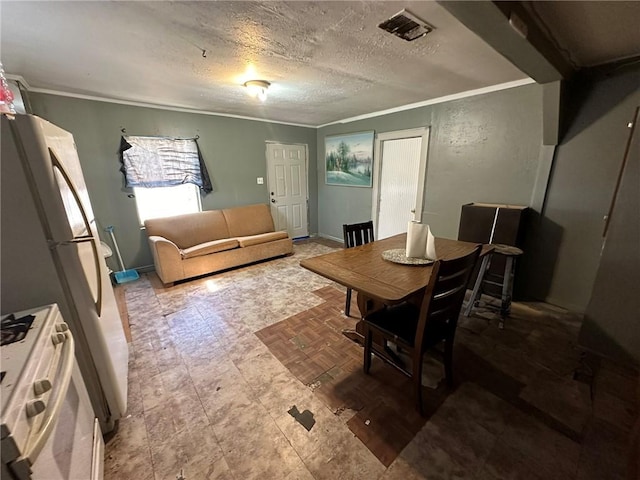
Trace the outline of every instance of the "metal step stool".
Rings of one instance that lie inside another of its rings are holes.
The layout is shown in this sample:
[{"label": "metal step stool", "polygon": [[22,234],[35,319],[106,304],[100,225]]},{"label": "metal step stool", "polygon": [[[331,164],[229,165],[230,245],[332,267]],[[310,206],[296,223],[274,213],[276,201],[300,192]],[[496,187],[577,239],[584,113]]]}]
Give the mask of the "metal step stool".
[{"label": "metal step stool", "polygon": [[[484,284],[501,287],[501,304],[500,313],[501,317],[499,325],[500,330],[504,328],[504,321],[510,314],[516,259],[523,254],[522,250],[514,246],[499,244],[493,244],[494,248],[493,252],[484,256],[469,302],[465,308],[464,315],[468,317],[471,313],[472,308],[478,305],[483,283]],[[502,278],[498,277],[493,278],[487,275],[493,255],[502,255],[506,258],[504,275]]]}]

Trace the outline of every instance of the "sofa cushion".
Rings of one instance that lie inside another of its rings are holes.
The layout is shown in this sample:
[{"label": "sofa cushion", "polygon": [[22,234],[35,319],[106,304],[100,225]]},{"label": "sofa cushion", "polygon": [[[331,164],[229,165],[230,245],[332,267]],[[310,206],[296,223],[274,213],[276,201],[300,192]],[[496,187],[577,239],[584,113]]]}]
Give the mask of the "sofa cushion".
[{"label": "sofa cushion", "polygon": [[242,237],[238,237],[237,240],[241,248],[260,244],[282,239],[288,238],[287,232],[283,231],[276,232],[271,232],[255,235]]},{"label": "sofa cushion", "polygon": [[239,241],[235,239],[222,239],[203,243],[198,245],[181,250],[181,255],[183,259],[191,258],[219,252],[239,247]]},{"label": "sofa cushion", "polygon": [[144,222],[146,230],[147,236],[161,236],[175,243],[180,249],[184,249],[215,240],[226,239],[234,235],[230,235],[223,213],[219,210],[210,210],[201,212],[170,217],[153,219],[149,219]]},{"label": "sofa cushion", "polygon": [[275,229],[269,206],[261,203],[256,205],[251,205],[231,208],[222,210],[226,220],[230,237],[240,237],[256,235],[274,231]]}]

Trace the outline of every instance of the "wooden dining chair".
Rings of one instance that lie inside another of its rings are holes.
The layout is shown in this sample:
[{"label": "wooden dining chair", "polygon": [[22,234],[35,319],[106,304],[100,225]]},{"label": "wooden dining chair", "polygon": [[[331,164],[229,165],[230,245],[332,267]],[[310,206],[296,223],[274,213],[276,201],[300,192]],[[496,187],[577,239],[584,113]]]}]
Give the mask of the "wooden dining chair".
[{"label": "wooden dining chair", "polygon": [[[373,224],[372,220],[367,222],[352,224],[343,224],[343,233],[345,248],[350,248],[372,242],[374,241],[374,235]],[[352,293],[352,289],[348,288],[347,289],[345,308],[345,315],[350,316],[350,308]]]},{"label": "wooden dining chair", "polygon": [[[368,374],[371,366],[371,354],[373,353],[411,378],[414,386],[416,406],[420,413],[424,415],[422,397],[422,376],[423,356],[426,351],[444,342],[443,356],[446,380],[449,385],[453,385],[452,368],[453,343],[458,319],[465,294],[467,282],[479,255],[482,246],[477,246],[471,254],[451,260],[440,260],[435,262],[420,306],[407,302],[372,313],[364,318],[364,372]],[[393,342],[398,347],[407,352],[411,360],[411,370],[397,356],[388,354],[387,342]],[[384,346],[373,345],[373,336],[383,339]]]}]

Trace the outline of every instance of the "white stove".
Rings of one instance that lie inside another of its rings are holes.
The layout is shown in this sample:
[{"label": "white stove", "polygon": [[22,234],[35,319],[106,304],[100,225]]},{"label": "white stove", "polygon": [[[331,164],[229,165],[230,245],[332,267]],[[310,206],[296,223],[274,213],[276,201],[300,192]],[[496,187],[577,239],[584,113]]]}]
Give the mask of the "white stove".
[{"label": "white stove", "polygon": [[1,320],[2,345],[0,351],[2,378],[0,382],[0,415],[1,423],[2,479],[88,480],[101,478],[104,446],[101,433],[75,359],[74,339],[56,304],[3,316]]}]

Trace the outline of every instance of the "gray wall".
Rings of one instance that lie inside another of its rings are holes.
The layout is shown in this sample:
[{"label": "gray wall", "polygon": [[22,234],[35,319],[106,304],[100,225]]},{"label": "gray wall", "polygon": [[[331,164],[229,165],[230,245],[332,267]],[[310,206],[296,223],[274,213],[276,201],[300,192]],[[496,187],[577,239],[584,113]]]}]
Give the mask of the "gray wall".
[{"label": "gray wall", "polygon": [[610,221],[591,298],[586,311],[580,334],[580,343],[607,356],[629,363],[640,364],[640,328],[637,323],[640,310],[640,297],[637,292],[640,280],[640,126],[636,122],[634,136],[623,172],[617,197]]},{"label": "gray wall", "polygon": [[636,71],[595,80],[586,80],[570,87],[568,128],[557,149],[548,189],[544,218],[539,241],[542,248],[538,257],[538,269],[553,271],[545,297],[548,302],[579,312],[584,312],[590,298],[599,263],[603,240],[602,236],[604,224],[603,219],[608,210],[629,134],[628,123],[632,120],[635,109],[640,103],[640,72]]},{"label": "gray wall", "polygon": [[[317,230],[316,129],[218,116],[187,113],[85,100],[52,95],[32,93],[30,97],[34,113],[73,133],[79,153],[95,215],[101,228],[113,224],[125,265],[130,268],[152,265],[152,259],[144,231],[139,228],[134,198],[129,198],[130,189],[125,189],[117,153],[123,127],[129,135],[157,135],[183,137],[200,136],[198,142],[215,190],[202,198],[203,209],[208,210],[248,204],[268,202],[265,141],[306,144],[309,148],[309,211],[310,233]],[[255,177],[265,177],[265,185],[257,185]],[[115,259],[108,261],[115,270]]]},{"label": "gray wall", "polygon": [[423,209],[423,221],[430,224],[438,237],[457,238],[461,205],[472,202],[507,203],[517,205],[529,205],[535,184],[542,133],[542,87],[534,84],[467,98],[349,123],[324,127],[318,130],[318,174],[319,234],[341,239],[343,223],[370,220],[372,204],[372,189],[324,185],[324,137],[329,135],[370,130],[380,133],[425,126],[431,128],[428,155],[426,186]]}]

